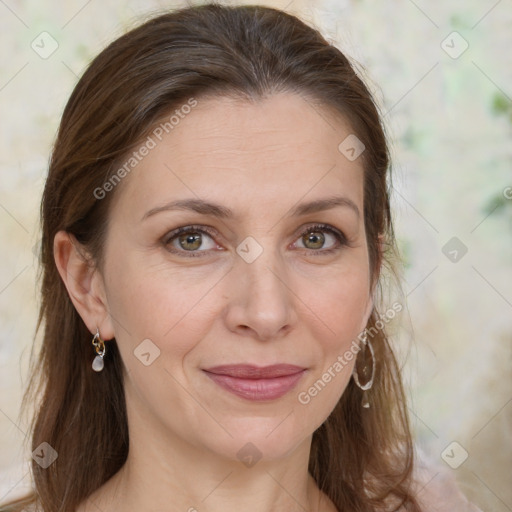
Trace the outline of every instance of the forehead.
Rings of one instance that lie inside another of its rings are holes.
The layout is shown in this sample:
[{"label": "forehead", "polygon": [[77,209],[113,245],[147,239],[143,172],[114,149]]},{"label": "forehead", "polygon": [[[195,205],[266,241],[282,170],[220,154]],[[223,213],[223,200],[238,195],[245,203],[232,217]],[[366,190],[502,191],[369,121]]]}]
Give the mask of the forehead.
[{"label": "forehead", "polygon": [[[231,204],[244,209],[251,208],[249,201],[272,205],[276,200],[294,203],[307,195],[309,199],[338,191],[351,193],[353,201],[362,203],[363,169],[361,157],[351,162],[338,149],[339,144],[352,133],[350,126],[342,118],[298,95],[289,93],[276,95],[254,102],[224,97],[196,98],[197,103],[192,109],[183,109],[166,128],[151,132],[151,148],[124,179],[116,198],[119,207],[128,206],[131,214],[159,201],[182,197],[207,197],[219,200],[229,198]],[[164,122],[172,117],[172,111]]]}]

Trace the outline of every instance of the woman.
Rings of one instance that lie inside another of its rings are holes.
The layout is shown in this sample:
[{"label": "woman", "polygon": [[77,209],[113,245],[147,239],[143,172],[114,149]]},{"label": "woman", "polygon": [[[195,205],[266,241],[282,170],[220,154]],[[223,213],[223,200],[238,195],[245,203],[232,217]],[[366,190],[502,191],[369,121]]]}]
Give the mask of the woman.
[{"label": "woman", "polygon": [[[413,474],[414,453],[399,371],[384,327],[404,306],[379,301],[379,284],[385,265],[393,269],[395,249],[388,194],[388,147],[379,115],[369,92],[343,54],[297,18],[271,8],[206,5],[160,15],[113,42],[91,64],[73,91],[62,118],[42,202],[42,300],[38,328],[44,320],[44,341],[29,389],[35,390],[39,379],[43,390],[32,430],[34,494],[1,510],[88,511],[176,510],[321,511],[434,510],[433,487]],[[447,511],[467,503],[452,486]]]}]

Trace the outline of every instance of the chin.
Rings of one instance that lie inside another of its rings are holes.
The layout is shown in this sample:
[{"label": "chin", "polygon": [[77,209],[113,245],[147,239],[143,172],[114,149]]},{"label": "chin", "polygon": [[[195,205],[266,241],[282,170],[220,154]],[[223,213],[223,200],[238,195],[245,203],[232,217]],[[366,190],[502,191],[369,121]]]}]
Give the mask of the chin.
[{"label": "chin", "polygon": [[259,461],[268,461],[280,459],[288,456],[312,435],[315,427],[311,425],[311,429],[305,429],[303,425],[298,425],[293,422],[297,419],[292,412],[289,416],[284,415],[264,417],[249,416],[235,419],[229,422],[220,422],[229,433],[223,430],[223,435],[218,436],[214,439],[205,439],[203,443],[212,451],[228,459],[239,461],[250,467]]}]

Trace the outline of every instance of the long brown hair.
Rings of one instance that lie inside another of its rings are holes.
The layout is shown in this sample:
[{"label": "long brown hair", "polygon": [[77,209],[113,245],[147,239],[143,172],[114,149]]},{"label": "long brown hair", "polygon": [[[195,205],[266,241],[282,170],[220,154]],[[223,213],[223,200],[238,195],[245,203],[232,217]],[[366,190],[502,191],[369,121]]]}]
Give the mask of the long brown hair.
[{"label": "long brown hair", "polygon": [[[123,383],[123,365],[114,339],[110,344],[104,372],[91,372],[92,350],[90,333],[75,309],[57,270],[53,253],[53,238],[60,229],[73,234],[92,256],[91,262],[101,270],[106,226],[114,189],[99,201],[94,191],[103,187],[126,157],[161,119],[190,98],[231,95],[256,101],[276,92],[294,92],[346,119],[366,148],[362,156],[364,167],[364,215],[373,283],[382,283],[381,262],[391,269],[396,251],[389,201],[390,154],[380,116],[371,94],[346,57],[316,30],[284,11],[260,6],[225,6],[210,4],[160,14],[114,41],[94,59],[73,90],[63,114],[51,159],[41,206],[42,247],[40,256],[41,302],[36,332],[44,325],[42,348],[32,361],[31,378],[22,403],[35,402],[38,410],[32,421],[32,450],[47,441],[58,453],[58,458],[46,470],[32,460],[32,474],[36,491],[29,496],[4,506],[3,510],[21,510],[30,504],[45,512],[71,512],[123,466],[128,452],[128,430]],[[314,432],[308,469],[318,485],[339,509],[360,512],[380,510],[420,510],[410,489],[414,454],[404,392],[397,363],[375,304],[367,329],[371,331],[377,366],[374,384],[369,393],[370,409],[361,408],[362,391],[351,380],[329,418]]]}]

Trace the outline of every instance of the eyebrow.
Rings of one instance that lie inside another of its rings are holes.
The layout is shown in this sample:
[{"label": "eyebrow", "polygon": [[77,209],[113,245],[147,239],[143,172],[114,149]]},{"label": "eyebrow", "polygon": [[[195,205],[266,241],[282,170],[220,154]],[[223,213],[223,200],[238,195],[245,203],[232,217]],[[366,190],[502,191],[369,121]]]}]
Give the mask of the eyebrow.
[{"label": "eyebrow", "polygon": [[[172,201],[160,206],[153,208],[144,214],[141,220],[144,220],[151,216],[164,211],[170,211],[181,210],[192,211],[200,214],[213,216],[223,219],[228,219],[236,217],[233,211],[227,207],[200,199],[191,198]],[[360,212],[358,207],[351,199],[341,196],[333,196],[300,204],[292,208],[286,217],[299,216],[329,210],[338,207],[345,207],[350,208],[360,218]]]}]

